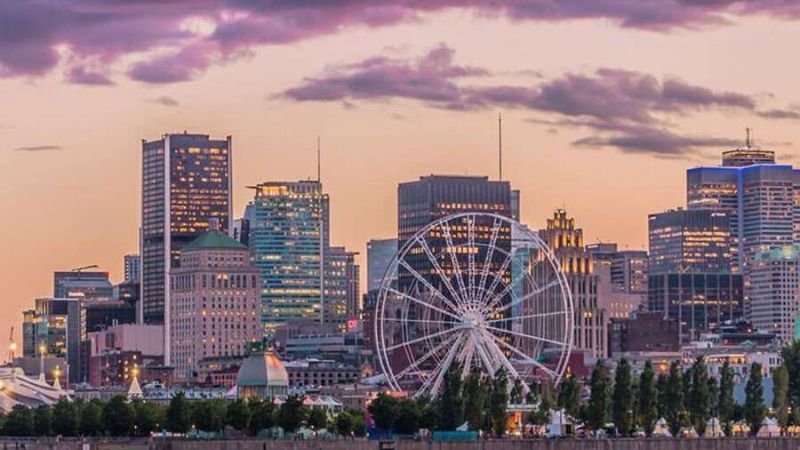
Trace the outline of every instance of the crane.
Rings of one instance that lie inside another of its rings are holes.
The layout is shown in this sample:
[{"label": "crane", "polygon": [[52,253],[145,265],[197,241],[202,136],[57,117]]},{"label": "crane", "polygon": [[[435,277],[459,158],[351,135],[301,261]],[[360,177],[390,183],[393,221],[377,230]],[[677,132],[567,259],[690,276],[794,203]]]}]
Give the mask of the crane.
[{"label": "crane", "polygon": [[98,268],[99,266],[95,264],[93,265],[89,265],[81,267],[71,269],[72,272],[76,272],[79,273],[86,270],[91,269]]}]

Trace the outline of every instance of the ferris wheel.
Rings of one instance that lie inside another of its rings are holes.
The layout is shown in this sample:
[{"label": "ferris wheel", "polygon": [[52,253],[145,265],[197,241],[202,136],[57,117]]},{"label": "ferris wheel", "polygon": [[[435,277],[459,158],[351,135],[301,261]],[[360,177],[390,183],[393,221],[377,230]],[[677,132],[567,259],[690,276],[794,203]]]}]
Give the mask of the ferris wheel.
[{"label": "ferris wheel", "polygon": [[512,219],[491,213],[461,213],[442,218],[429,224],[404,241],[386,271],[376,303],[374,329],[378,359],[388,385],[393,389],[413,392],[418,396],[435,396],[441,389],[446,373],[456,366],[463,377],[472,371],[479,371],[492,378],[502,367],[511,379],[519,379],[527,392],[532,378],[547,378],[557,384],[565,372],[572,345],[573,327],[573,305],[569,285],[553,252],[538,235]]}]

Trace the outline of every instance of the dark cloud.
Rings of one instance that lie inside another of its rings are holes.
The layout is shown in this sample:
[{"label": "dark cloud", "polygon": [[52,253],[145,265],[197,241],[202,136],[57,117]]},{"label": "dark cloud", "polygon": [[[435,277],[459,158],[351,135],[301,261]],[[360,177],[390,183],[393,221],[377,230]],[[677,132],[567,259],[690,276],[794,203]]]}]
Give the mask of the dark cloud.
[{"label": "dark cloud", "polygon": [[800,110],[796,109],[772,109],[768,110],[760,111],[757,114],[761,117],[771,119],[783,119],[796,120],[800,119]]},{"label": "dark cloud", "polygon": [[67,72],[66,79],[69,83],[77,84],[101,86],[107,86],[115,84],[107,75],[97,71],[91,71],[79,66],[80,67],[74,67]]},{"label": "dark cloud", "polygon": [[[0,2],[0,76],[33,76],[45,74],[58,66],[60,56],[55,48],[62,46],[78,61],[94,61],[106,66],[125,56],[152,55],[153,51],[170,50],[169,56],[154,56],[129,68],[130,77],[149,83],[167,83],[189,80],[201,74],[212,64],[227,61],[247,53],[253,46],[286,44],[356,28],[382,27],[422,20],[426,14],[458,9],[486,17],[499,17],[518,22],[604,19],[620,27],[664,32],[675,29],[695,29],[726,24],[737,16],[766,15],[792,20],[800,17],[800,2],[781,0],[510,0],[503,1],[463,0],[420,1],[416,0],[129,0],[6,0]],[[203,21],[209,25],[205,31],[185,26],[189,19]],[[179,67],[164,66],[170,62],[184,64]],[[95,74],[95,80],[103,80]]]},{"label": "dark cloud", "polygon": [[169,96],[164,95],[148,100],[149,102],[158,104],[163,106],[172,107],[177,107],[180,103],[175,99]]},{"label": "dark cloud", "polygon": [[64,149],[62,146],[56,145],[40,145],[36,146],[27,146],[19,147],[14,149],[15,151],[34,152],[56,151]]},{"label": "dark cloud", "polygon": [[702,136],[685,136],[665,129],[644,126],[625,129],[610,135],[592,136],[579,139],[573,142],[573,145],[588,147],[613,147],[624,152],[645,153],[661,157],[679,157],[694,153],[704,148],[710,148],[731,147],[741,144],[740,140]]}]

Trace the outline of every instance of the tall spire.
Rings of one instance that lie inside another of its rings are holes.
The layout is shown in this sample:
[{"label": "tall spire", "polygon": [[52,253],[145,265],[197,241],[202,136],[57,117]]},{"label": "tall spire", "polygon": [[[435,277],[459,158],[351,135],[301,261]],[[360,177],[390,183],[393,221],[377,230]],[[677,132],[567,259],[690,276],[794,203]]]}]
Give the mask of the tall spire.
[{"label": "tall spire", "polygon": [[502,181],[503,179],[503,172],[502,149],[502,114],[498,112],[498,152],[499,174],[499,180]]},{"label": "tall spire", "polygon": [[747,127],[746,130],[746,147],[749,148],[751,147],[751,128]]},{"label": "tall spire", "polygon": [[321,183],[321,149],[320,138],[321,137],[317,136],[317,181]]}]

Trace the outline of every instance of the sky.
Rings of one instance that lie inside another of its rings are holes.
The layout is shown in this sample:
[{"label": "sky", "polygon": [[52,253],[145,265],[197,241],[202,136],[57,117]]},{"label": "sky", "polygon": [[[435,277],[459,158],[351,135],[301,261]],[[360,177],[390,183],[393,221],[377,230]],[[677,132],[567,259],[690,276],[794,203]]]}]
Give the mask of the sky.
[{"label": "sky", "polygon": [[323,184],[331,199],[331,242],[359,252],[364,266],[366,240],[396,235],[396,184],[433,173],[497,176],[497,115],[503,115],[504,178],[522,191],[522,221],[538,229],[555,208],[566,208],[584,230],[587,242],[618,242],[622,248],[647,248],[647,214],[685,205],[685,168],[718,163],[720,152],[743,144],[746,126],[752,128],[756,144],[777,151],[779,162],[797,162],[796,131],[800,122],[800,65],[795,48],[800,39],[800,4],[781,0],[546,0],[473,1],[241,0],[13,0],[0,2],[0,206],[4,242],[0,264],[0,333],[5,337],[37,297],[52,295],[52,271],[96,264],[120,281],[123,255],[136,252],[140,202],[141,140],[181,131],[233,137],[234,212],[238,217],[252,195],[246,186],[269,180],[298,180],[316,176],[316,140],[321,139]]}]

